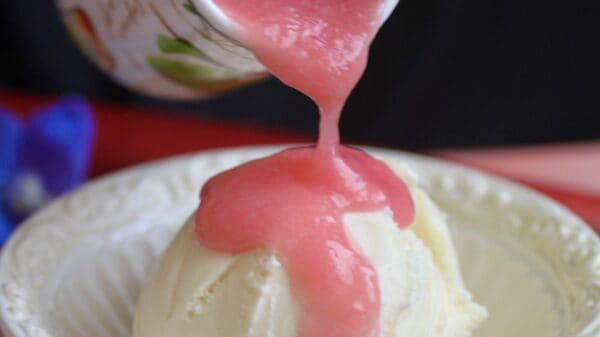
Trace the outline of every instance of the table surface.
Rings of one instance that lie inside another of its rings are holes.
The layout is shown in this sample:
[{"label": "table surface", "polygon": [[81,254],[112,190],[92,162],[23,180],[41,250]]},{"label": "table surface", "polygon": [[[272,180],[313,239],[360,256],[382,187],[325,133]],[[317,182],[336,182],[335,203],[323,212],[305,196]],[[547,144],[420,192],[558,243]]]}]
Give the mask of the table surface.
[{"label": "table surface", "polygon": [[[249,145],[276,144],[314,141],[314,136],[296,132],[271,129],[256,125],[236,123],[185,115],[181,113],[130,106],[114,103],[91,101],[97,126],[97,134],[90,174],[93,177],[136,164],[169,156],[208,149]],[[600,142],[486,149],[454,150],[430,150],[423,153],[471,166],[515,180],[536,189],[567,206],[600,231]],[[0,106],[11,109],[26,119],[30,113],[52,102],[57,96],[0,91]]]}]

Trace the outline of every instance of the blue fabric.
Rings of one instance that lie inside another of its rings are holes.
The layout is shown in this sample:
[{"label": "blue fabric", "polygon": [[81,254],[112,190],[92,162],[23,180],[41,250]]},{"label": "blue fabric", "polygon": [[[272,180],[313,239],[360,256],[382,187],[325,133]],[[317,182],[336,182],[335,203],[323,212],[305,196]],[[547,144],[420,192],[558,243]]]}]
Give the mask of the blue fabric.
[{"label": "blue fabric", "polygon": [[23,177],[32,176],[42,183],[37,185],[46,197],[51,198],[59,195],[75,187],[84,181],[88,169],[95,130],[94,123],[89,105],[82,98],[72,96],[60,100],[50,106],[36,112],[28,123],[21,122],[8,110],[0,109],[0,245],[4,242],[16,224],[29,214],[21,214],[14,207],[28,195],[19,183],[23,181]]},{"label": "blue fabric", "polygon": [[12,224],[7,217],[3,215],[1,211],[0,212],[0,246],[2,246],[6,240],[7,240],[11,233],[13,229],[13,225]]},{"label": "blue fabric", "polygon": [[88,168],[90,151],[94,132],[94,127],[89,106],[82,99],[75,97],[68,97],[47,108],[40,110],[33,118],[26,129],[22,146],[20,150],[20,157],[18,168],[19,172],[31,172],[42,176],[47,191],[54,196],[69,190],[83,182]]},{"label": "blue fabric", "polygon": [[17,150],[22,127],[21,122],[12,115],[9,111],[0,108],[0,202],[3,198],[3,194],[1,192],[5,190],[5,187],[8,182],[9,177],[13,174],[16,167],[17,159]]}]

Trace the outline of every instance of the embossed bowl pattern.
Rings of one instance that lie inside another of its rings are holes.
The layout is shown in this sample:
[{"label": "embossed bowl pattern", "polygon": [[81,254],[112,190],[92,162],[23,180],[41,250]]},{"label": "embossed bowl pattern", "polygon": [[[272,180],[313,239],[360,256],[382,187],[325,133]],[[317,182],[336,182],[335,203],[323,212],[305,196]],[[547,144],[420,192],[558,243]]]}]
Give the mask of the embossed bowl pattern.
[{"label": "embossed bowl pattern", "polygon": [[[99,337],[127,337],[131,335],[131,323],[138,294],[145,279],[163,249],[197,205],[200,186],[213,174],[241,163],[277,151],[281,147],[253,147],[207,152],[173,158],[128,169],[94,181],[53,203],[27,220],[8,242],[0,258],[0,322],[5,337],[57,337],[76,336]],[[462,167],[425,157],[394,151],[371,148],[367,150],[395,167],[407,167],[416,174],[416,181],[446,213],[460,259],[466,284],[479,302],[487,306],[491,317],[475,332],[475,337],[525,336],[548,337],[600,337],[600,243],[595,233],[575,215],[551,200],[521,186]]]}]

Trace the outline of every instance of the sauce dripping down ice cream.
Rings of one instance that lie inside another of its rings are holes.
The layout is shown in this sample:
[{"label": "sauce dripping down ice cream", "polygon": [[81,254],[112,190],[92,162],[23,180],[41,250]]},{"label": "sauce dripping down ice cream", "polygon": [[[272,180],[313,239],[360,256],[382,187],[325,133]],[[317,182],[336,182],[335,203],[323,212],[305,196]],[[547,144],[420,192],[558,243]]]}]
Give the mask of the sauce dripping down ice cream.
[{"label": "sauce dripping down ice cream", "polygon": [[348,212],[371,211],[387,208],[392,210],[396,223],[402,227],[410,223],[414,215],[413,205],[407,187],[383,164],[361,151],[340,146],[337,125],[343,105],[365,68],[369,46],[380,24],[383,2],[379,0],[245,0],[215,0],[216,5],[240,27],[239,38],[276,77],[312,98],[319,106],[321,118],[318,146],[287,150],[273,156],[254,161],[217,175],[204,185],[196,218],[196,233],[199,240],[206,247],[230,253],[239,253],[260,248],[272,249],[286,267],[298,306],[298,337],[374,337],[379,335],[379,315],[381,303],[376,272],[369,262],[354,249],[344,230],[342,216]]}]

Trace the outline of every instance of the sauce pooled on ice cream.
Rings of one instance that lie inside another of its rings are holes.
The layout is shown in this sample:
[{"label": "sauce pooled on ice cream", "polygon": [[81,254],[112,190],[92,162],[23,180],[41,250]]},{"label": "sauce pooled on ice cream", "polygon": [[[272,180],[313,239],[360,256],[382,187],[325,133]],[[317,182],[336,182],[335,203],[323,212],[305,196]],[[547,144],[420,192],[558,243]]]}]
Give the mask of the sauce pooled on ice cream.
[{"label": "sauce pooled on ice cream", "polygon": [[346,212],[376,211],[386,207],[392,210],[394,219],[400,227],[408,226],[414,215],[413,204],[407,187],[387,166],[359,150],[339,145],[338,122],[344,102],[364,71],[369,46],[381,22],[383,0],[215,0],[216,5],[237,25],[240,39],[276,77],[312,98],[320,108],[320,132],[317,146],[291,149],[263,159],[255,160],[215,176],[206,183],[201,193],[201,202],[196,217],[196,232],[198,240],[208,248],[233,254],[261,248],[273,250],[287,271],[296,301],[299,337],[378,337],[381,301],[376,269],[350,244],[341,219]]}]

